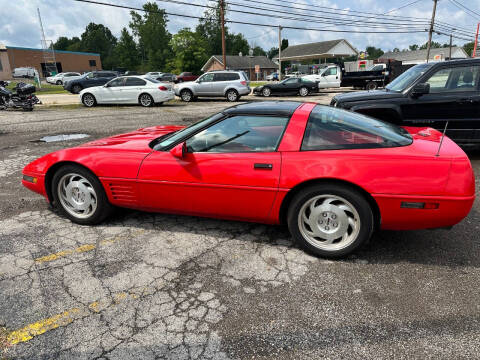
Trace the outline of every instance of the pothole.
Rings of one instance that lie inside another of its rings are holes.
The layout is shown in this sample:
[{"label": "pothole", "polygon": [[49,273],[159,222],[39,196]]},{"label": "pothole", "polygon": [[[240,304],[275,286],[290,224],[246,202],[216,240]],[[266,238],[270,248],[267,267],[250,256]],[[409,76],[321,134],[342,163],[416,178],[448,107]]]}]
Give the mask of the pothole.
[{"label": "pothole", "polygon": [[46,136],[41,138],[37,140],[33,140],[30,142],[48,142],[46,143],[53,142],[64,141],[73,140],[77,140],[89,137],[91,135],[85,134],[59,134],[61,135],[56,135]]}]

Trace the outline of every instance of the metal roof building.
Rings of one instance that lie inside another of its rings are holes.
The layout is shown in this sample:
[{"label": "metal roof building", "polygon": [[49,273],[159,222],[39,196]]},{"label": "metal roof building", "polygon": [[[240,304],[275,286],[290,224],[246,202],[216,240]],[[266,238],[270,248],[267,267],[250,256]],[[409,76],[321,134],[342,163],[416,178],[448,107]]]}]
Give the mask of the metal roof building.
[{"label": "metal roof building", "polygon": [[[402,65],[406,65],[417,64],[426,62],[427,50],[423,48],[422,50],[410,51],[388,52],[382,55],[378,60],[386,61],[387,60],[394,60],[401,61]],[[450,60],[450,47],[444,48],[433,48],[430,50],[429,61],[433,61]],[[452,54],[451,59],[457,59],[468,58],[468,55],[462,47],[452,47]]]},{"label": "metal roof building", "polygon": [[281,52],[281,61],[298,61],[312,59],[323,59],[356,55],[358,55],[358,50],[351,45],[346,39],[339,39],[338,40],[334,40],[319,42],[295,45],[292,45],[288,47]]}]

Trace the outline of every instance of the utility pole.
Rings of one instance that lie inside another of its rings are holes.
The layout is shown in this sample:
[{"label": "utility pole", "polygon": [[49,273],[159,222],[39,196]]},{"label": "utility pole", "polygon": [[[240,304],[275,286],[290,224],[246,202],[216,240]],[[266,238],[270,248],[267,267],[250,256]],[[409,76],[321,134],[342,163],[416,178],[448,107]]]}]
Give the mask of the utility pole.
[{"label": "utility pole", "polygon": [[222,52],[224,69],[225,71],[227,67],[226,60],[226,53],[225,34],[225,29],[224,10],[224,0],[219,0],[220,2],[220,8],[221,22],[221,26],[222,46]]},{"label": "utility pole", "polygon": [[451,60],[452,56],[452,34],[450,34],[450,38],[449,49],[449,60]]},{"label": "utility pole", "polygon": [[474,58],[476,57],[476,53],[478,42],[479,31],[480,27],[480,23],[478,23],[477,25],[476,38],[475,36],[474,48],[472,54],[472,58]]},{"label": "utility pole", "polygon": [[429,37],[427,47],[427,54],[426,61],[428,64],[429,60],[430,52],[431,47],[432,35],[434,28],[435,15],[437,3],[438,0],[433,0],[434,2],[432,14],[432,17],[430,25],[429,33]]},{"label": "utility pole", "polygon": [[281,42],[282,44],[281,37],[281,30],[282,28],[279,24],[278,29],[278,46],[279,50],[278,57],[279,65],[278,80],[281,81],[282,79],[282,72],[281,53]]}]

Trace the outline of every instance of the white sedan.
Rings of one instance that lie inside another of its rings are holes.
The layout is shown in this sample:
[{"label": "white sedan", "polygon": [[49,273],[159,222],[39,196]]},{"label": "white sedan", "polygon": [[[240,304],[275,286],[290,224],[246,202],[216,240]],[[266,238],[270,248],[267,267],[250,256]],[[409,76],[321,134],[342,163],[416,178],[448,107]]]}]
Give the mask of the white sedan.
[{"label": "white sedan", "polygon": [[56,76],[51,76],[46,78],[47,83],[59,85],[62,85],[65,81],[73,79],[75,77],[80,77],[81,75],[80,73],[76,72],[64,72],[54,75]]},{"label": "white sedan", "polygon": [[80,101],[87,107],[92,107],[98,104],[139,104],[145,107],[153,106],[155,104],[159,104],[174,99],[174,93],[170,84],[160,82],[147,76],[122,76],[111,80],[103,86],[91,87],[85,89],[80,92]]}]

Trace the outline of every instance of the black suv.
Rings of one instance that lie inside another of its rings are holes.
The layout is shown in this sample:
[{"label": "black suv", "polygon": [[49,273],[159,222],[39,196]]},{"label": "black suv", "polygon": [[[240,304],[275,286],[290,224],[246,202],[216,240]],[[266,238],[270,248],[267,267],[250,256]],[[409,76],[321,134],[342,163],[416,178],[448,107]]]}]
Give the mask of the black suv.
[{"label": "black suv", "polygon": [[419,64],[409,69],[394,80],[383,90],[354,92],[336,95],[332,100],[330,105],[362,113],[389,122],[404,126],[427,126],[443,131],[447,121],[449,121],[447,135],[458,143],[480,143],[480,59],[465,59]]},{"label": "black suv", "polygon": [[105,84],[109,81],[118,76],[118,73],[113,71],[94,71],[85,74],[78,78],[70,80],[64,83],[64,89],[77,95],[82,89],[95,86],[101,86]]}]

